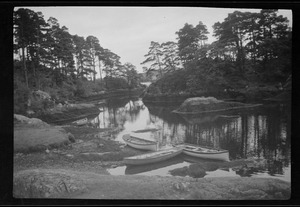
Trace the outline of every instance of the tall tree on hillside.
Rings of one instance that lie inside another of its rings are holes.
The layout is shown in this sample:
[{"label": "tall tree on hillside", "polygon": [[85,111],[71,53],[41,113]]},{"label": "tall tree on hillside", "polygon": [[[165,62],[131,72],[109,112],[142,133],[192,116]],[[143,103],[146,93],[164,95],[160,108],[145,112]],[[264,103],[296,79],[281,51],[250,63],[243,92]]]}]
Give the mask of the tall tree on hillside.
[{"label": "tall tree on hillside", "polygon": [[89,62],[91,59],[88,45],[83,37],[76,35],[74,35],[73,38],[74,43],[75,47],[75,54],[77,69],[77,78],[81,77],[82,79],[85,75],[86,76],[92,72],[94,72],[94,70],[90,69],[89,66],[90,66]]},{"label": "tall tree on hillside", "polygon": [[[259,47],[258,57],[263,60],[261,62],[263,69],[263,71],[270,74],[273,71],[274,67],[268,67],[270,60],[279,58],[286,57],[286,54],[290,55],[290,43],[289,36],[290,32],[288,26],[288,20],[281,15],[277,16],[277,9],[263,9],[260,13],[260,21],[259,19],[260,32],[258,38],[258,44],[259,42],[258,49]],[[288,59],[285,61],[290,62]]]},{"label": "tall tree on hillside", "polygon": [[257,46],[258,46],[259,28],[259,13],[254,13],[246,12],[244,13],[245,17],[243,23],[246,35],[245,42],[246,40],[245,47],[245,52],[250,54],[252,62],[256,63],[258,49]]},{"label": "tall tree on hillside", "polygon": [[198,21],[200,22],[196,25],[195,30],[197,31],[198,37],[198,42],[200,46],[201,49],[205,44],[205,43],[207,40],[208,39],[207,34],[209,34],[208,30],[207,29],[206,25],[203,24],[202,21]]},{"label": "tall tree on hillside", "polygon": [[108,86],[108,80],[114,77],[117,77],[121,75],[121,67],[120,56],[119,56],[108,49],[104,49],[103,51],[103,55],[100,57],[103,58],[104,67],[103,71],[105,72],[105,82],[107,88]]},{"label": "tall tree on hillside", "polygon": [[90,65],[93,69],[93,81],[95,81],[96,77],[96,63],[99,56],[102,51],[102,49],[99,42],[98,38],[93,36],[88,36],[86,39],[87,44],[89,49],[90,59]]},{"label": "tall tree on hillside", "polygon": [[105,68],[104,71],[108,77],[116,77],[118,76],[120,72],[119,69],[120,64],[121,66],[120,60],[120,56],[119,56],[108,49],[104,49],[105,58],[104,59]]},{"label": "tall tree on hillside", "polygon": [[193,25],[189,24],[186,23],[183,28],[179,30],[179,31],[175,33],[178,35],[178,43],[179,55],[184,64],[190,61],[196,60],[196,54],[198,49],[203,47],[205,45],[205,41],[209,38],[207,36],[208,32],[206,27],[201,21],[194,27]]},{"label": "tall tree on hillside", "polygon": [[243,74],[245,65],[245,57],[246,57],[244,45],[245,43],[246,33],[244,21],[247,16],[243,13],[239,11],[236,11],[227,15],[229,16],[221,23],[217,22],[214,26],[214,36],[216,36],[221,43],[228,43],[225,45],[229,46],[234,47],[236,52],[236,60],[237,66],[241,75]]},{"label": "tall tree on hillside", "polygon": [[29,67],[32,71],[33,75],[33,80],[32,82],[35,87],[39,89],[40,87],[40,73],[43,72],[41,66],[40,68],[41,62],[41,55],[40,55],[42,48],[45,44],[45,37],[47,34],[48,29],[48,25],[45,21],[41,12],[36,12],[38,13],[32,12],[34,11],[27,10],[29,13],[31,21],[28,23],[27,27],[31,27],[31,32],[29,44],[27,48],[27,60],[29,64]]},{"label": "tall tree on hillside", "polygon": [[102,81],[102,74],[103,66],[105,66],[106,55],[105,50],[104,48],[100,46],[100,48],[96,49],[96,55],[98,60],[99,72],[100,78]]},{"label": "tall tree on hillside", "polygon": [[50,46],[50,53],[51,57],[49,59],[50,67],[55,70],[58,71],[59,69],[59,62],[58,58],[60,51],[59,39],[59,34],[60,26],[57,19],[53,17],[51,17],[47,20],[47,24],[48,23],[50,28],[47,36],[48,40],[47,41]]},{"label": "tall tree on hillside", "polygon": [[74,72],[74,63],[73,56],[74,50],[72,37],[69,33],[68,30],[69,29],[64,26],[61,28],[60,29],[58,34],[57,34],[59,38],[57,39],[59,40],[58,43],[60,45],[59,50],[59,56],[58,56],[61,67],[61,73],[65,74],[66,76],[70,73]]},{"label": "tall tree on hillside", "polygon": [[[274,74],[282,74],[280,68],[289,68],[290,66],[288,57],[290,57],[290,46],[291,42],[289,38],[289,31],[287,18],[284,18],[276,14],[277,10],[261,10],[261,13],[255,13],[235,11],[227,16],[222,23],[218,22],[214,24],[214,36],[218,38],[217,45],[223,47],[223,52],[231,54],[241,75],[245,75],[245,64],[247,59],[251,58],[254,67],[265,77],[274,77]],[[262,70],[256,67],[262,65]]]},{"label": "tall tree on hillside", "polygon": [[105,50],[100,44],[96,44],[94,45],[95,47],[95,55],[97,60],[98,58],[98,62],[99,72],[100,78],[102,81],[102,65],[104,65],[104,62],[106,58]]},{"label": "tall tree on hillside", "polygon": [[147,59],[140,64],[145,64],[152,63],[148,69],[147,67],[147,73],[151,73],[151,71],[159,71],[160,77],[164,76],[163,75],[162,59],[162,55],[163,55],[161,46],[158,42],[152,41],[151,41],[148,53],[145,55],[143,56],[146,57],[146,58]]},{"label": "tall tree on hillside", "polygon": [[184,64],[186,62],[194,59],[195,58],[195,54],[198,47],[198,43],[197,32],[194,28],[193,25],[189,24],[186,23],[182,29],[175,33],[178,35],[178,43],[179,55]]},{"label": "tall tree on hillside", "polygon": [[[37,56],[35,58],[31,57],[30,59],[29,49],[32,56],[34,51],[37,51],[42,29],[47,26],[43,18],[41,13],[36,13],[32,10],[26,9],[21,8],[14,12],[13,20],[14,28],[14,39],[15,43],[14,47],[16,50],[21,49],[22,57],[22,65],[24,73],[24,77],[27,88],[29,86],[28,79],[28,71],[27,62],[31,59],[32,63],[38,64],[37,61],[38,61]],[[34,70],[35,72],[35,67]]]},{"label": "tall tree on hillside", "polygon": [[176,70],[180,65],[180,59],[178,55],[178,47],[177,43],[170,41],[166,42],[161,44],[163,56],[162,60],[164,68],[164,71],[168,72],[172,72]]},{"label": "tall tree on hillside", "polygon": [[129,90],[130,89],[136,87],[138,82],[137,83],[138,77],[138,73],[137,75],[136,67],[132,64],[128,62],[124,64],[122,68],[123,68],[122,75],[126,80],[128,85]]},{"label": "tall tree on hillside", "polygon": [[48,37],[49,39],[51,55],[53,59],[52,59],[51,63],[52,67],[54,70],[54,76],[56,84],[62,84],[62,82],[66,79],[68,75],[73,73],[75,69],[74,68],[74,64],[73,57],[74,49],[72,35],[69,34],[68,29],[68,28],[64,26],[60,27],[59,23],[58,22],[56,18],[50,17],[48,21],[49,26],[50,24],[50,29]]}]

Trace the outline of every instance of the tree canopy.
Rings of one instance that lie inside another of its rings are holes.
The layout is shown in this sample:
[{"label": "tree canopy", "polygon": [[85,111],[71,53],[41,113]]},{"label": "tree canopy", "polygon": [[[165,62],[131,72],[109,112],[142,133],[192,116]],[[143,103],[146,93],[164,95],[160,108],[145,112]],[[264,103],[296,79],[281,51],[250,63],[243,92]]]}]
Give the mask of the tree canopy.
[{"label": "tree canopy", "polygon": [[[154,63],[148,68],[144,70],[158,70],[166,74],[170,71],[174,71],[179,69],[186,72],[185,78],[179,79],[173,78],[176,83],[186,87],[184,90],[193,91],[214,91],[226,88],[246,86],[249,82],[266,83],[284,82],[291,74],[291,51],[292,47],[291,28],[289,27],[287,18],[277,14],[279,10],[273,9],[263,9],[259,12],[247,12],[235,11],[231,13],[221,22],[216,22],[213,26],[213,35],[217,40],[209,44],[207,35],[208,33],[207,27],[201,21],[195,26],[186,22],[180,30],[174,33],[177,35],[177,42],[173,42],[169,41],[165,43],[152,42],[146,57],[149,57],[142,63]],[[161,76],[160,87],[160,91],[176,90],[163,85],[169,85],[170,79],[165,77]],[[160,64],[158,64],[158,57],[160,57]],[[158,66],[166,66],[158,69]],[[180,83],[181,80],[184,84]]]},{"label": "tree canopy", "polygon": [[[100,73],[100,80],[104,76],[118,78],[123,78],[126,80],[122,71],[123,66],[118,55],[108,49],[102,47],[98,38],[92,35],[86,37],[70,34],[66,26],[61,26],[55,17],[51,17],[46,21],[41,12],[35,12],[29,9],[20,8],[14,12],[14,33],[15,71],[21,81],[25,83],[28,88],[34,88],[38,89],[46,87],[60,86],[65,82],[75,82],[79,79],[92,80],[95,82],[97,73]],[[132,69],[137,70],[133,66]]]}]

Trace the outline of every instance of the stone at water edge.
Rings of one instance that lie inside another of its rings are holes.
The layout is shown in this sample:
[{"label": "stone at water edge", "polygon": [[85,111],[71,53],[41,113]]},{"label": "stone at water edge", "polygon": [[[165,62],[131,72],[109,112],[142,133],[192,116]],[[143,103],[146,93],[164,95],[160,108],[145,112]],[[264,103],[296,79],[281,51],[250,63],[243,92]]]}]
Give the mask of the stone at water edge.
[{"label": "stone at water edge", "polygon": [[74,135],[69,132],[66,134],[68,135],[68,139],[73,143],[77,142],[76,141],[75,137],[74,136]]}]

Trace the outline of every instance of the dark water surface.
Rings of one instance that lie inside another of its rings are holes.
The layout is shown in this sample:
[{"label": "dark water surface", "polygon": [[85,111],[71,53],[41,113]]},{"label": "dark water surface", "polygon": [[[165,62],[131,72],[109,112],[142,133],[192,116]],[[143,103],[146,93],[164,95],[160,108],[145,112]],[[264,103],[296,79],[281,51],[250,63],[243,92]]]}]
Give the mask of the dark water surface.
[{"label": "dark water surface", "polygon": [[[206,172],[205,177],[223,176],[274,177],[290,182],[291,180],[291,148],[290,144],[291,134],[291,110],[289,105],[281,104],[265,104],[261,106],[246,110],[239,110],[224,114],[211,114],[192,116],[183,116],[170,112],[180,106],[177,104],[167,104],[164,106],[153,104],[144,104],[141,99],[133,98],[125,98],[121,99],[113,99],[107,100],[106,104],[99,108],[103,110],[96,118],[90,121],[97,127],[103,128],[112,127],[118,127],[122,130],[114,136],[116,141],[123,142],[122,137],[125,133],[130,133],[143,138],[151,140],[155,140],[159,142],[159,148],[169,147],[173,144],[188,143],[207,146],[218,147],[229,150],[230,161],[253,158],[265,160],[263,164],[248,171],[243,173],[236,169],[232,168],[222,169]],[[123,166],[115,168],[109,169],[110,173],[116,175],[133,174],[152,175],[171,176],[170,171],[175,169],[184,167],[196,162],[201,162],[201,160],[194,160],[187,156],[179,156],[170,160],[163,162],[145,166],[129,167]],[[141,133],[134,133],[131,131],[141,130],[147,128],[159,128],[160,130],[151,132]]]}]

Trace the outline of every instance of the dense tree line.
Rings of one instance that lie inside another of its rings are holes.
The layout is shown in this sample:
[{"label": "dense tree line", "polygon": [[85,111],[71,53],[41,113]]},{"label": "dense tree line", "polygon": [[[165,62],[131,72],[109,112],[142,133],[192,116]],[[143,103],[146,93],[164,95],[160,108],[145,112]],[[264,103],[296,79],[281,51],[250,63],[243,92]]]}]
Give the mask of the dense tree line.
[{"label": "dense tree line", "polygon": [[[64,102],[77,97],[84,97],[103,91],[119,89],[130,89],[139,87],[138,75],[135,66],[130,63],[122,64],[118,55],[106,48],[102,47],[98,38],[92,35],[86,37],[70,34],[66,26],[61,26],[56,18],[51,17],[46,21],[42,13],[33,11],[29,9],[21,8],[13,12],[14,72],[14,109],[15,113],[24,113],[31,110],[36,111],[44,111],[54,106],[52,101],[42,100],[35,98],[34,91],[39,90],[47,92],[56,103]],[[97,72],[100,78],[96,78]]]},{"label": "dense tree line", "polygon": [[131,63],[121,64],[119,56],[108,49],[102,47],[97,37],[91,35],[85,38],[81,36],[70,34],[66,26],[61,26],[56,18],[50,17],[46,22],[41,12],[35,12],[29,9],[21,8],[14,12],[13,22],[14,28],[15,73],[28,88],[42,89],[47,87],[60,86],[65,82],[70,82],[78,80],[91,80],[96,81],[96,74],[99,73],[101,81],[105,73],[105,86],[110,85],[108,80],[117,79],[124,79],[127,83],[128,87],[137,87],[136,81],[137,75],[136,68]]},{"label": "dense tree line", "polygon": [[[176,32],[178,42],[168,42],[160,44],[157,42],[151,42],[148,54],[145,55],[146,59],[142,64],[152,64],[144,69],[148,73],[155,70],[159,71],[159,75],[162,80],[157,82],[161,91],[166,92],[176,90],[204,91],[215,90],[222,88],[234,87],[234,85],[245,86],[250,82],[265,83],[276,83],[285,81],[291,73],[291,66],[292,32],[287,18],[277,14],[278,11],[274,9],[263,9],[258,13],[244,12],[236,11],[229,14],[222,22],[218,22],[213,25],[213,35],[217,40],[210,44],[206,43],[208,39],[207,35],[208,33],[207,27],[200,21],[196,26],[186,23],[180,30]],[[170,73],[181,75],[182,79],[175,78],[173,82],[170,80]]]}]

